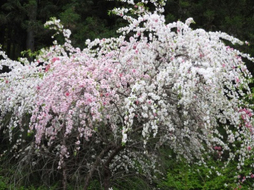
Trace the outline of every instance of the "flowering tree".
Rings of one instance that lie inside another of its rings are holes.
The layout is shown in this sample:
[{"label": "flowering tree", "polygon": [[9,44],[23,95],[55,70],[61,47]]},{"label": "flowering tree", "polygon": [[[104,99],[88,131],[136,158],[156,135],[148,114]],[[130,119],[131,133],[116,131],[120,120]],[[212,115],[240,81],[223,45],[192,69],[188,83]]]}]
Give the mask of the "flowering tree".
[{"label": "flowering tree", "polygon": [[[2,52],[1,66],[6,65],[12,68],[12,72],[1,74],[0,88],[1,92],[0,101],[1,127],[8,135],[14,147],[10,150],[16,152],[15,157],[23,164],[33,168],[42,163],[46,172],[61,171],[63,186],[65,190],[69,180],[73,180],[72,176],[86,176],[84,181],[77,177],[73,179],[84,184],[84,190],[88,187],[90,180],[94,177],[100,178],[105,189],[110,188],[112,180],[137,171],[148,179],[152,179],[160,170],[159,157],[158,153],[161,146],[171,149],[180,157],[184,157],[189,163],[197,159],[204,164],[210,153],[219,152],[220,156],[226,159],[225,165],[235,159],[239,159],[238,170],[244,164],[244,160],[250,156],[253,145],[252,109],[245,99],[250,98],[251,94],[248,84],[251,80],[251,76],[244,63],[243,59],[254,60],[250,56],[228,46],[224,43],[244,44],[239,40],[222,32],[207,32],[201,29],[192,29],[189,24],[194,23],[192,18],[187,19],[185,23],[179,21],[167,24],[162,14],[165,1],[158,2],[152,0],[136,3],[132,1],[127,1],[133,8],[114,9],[113,12],[129,22],[128,26],[118,29],[121,34],[118,38],[87,40],[87,48],[82,50],[72,47],[69,37],[70,33],[69,29],[64,29],[59,20],[53,19],[45,25],[62,33],[65,38],[65,42],[62,46],[55,40],[54,45],[47,49],[43,49],[34,62],[29,63],[25,60],[12,61]],[[149,11],[144,7],[148,2],[154,5],[154,11]],[[18,133],[18,137],[14,138],[14,131]],[[29,136],[34,138],[26,142]],[[43,63],[42,67],[37,63]]]}]

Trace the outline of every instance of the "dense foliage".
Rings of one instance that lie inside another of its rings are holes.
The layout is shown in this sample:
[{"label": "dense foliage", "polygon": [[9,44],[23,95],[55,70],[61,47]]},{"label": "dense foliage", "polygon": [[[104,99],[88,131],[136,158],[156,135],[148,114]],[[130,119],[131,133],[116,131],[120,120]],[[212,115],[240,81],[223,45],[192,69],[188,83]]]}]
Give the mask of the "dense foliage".
[{"label": "dense foliage", "polygon": [[[56,39],[50,48],[41,49],[39,55],[31,62],[24,58],[17,61],[10,60],[5,52],[1,51],[0,67],[8,66],[12,72],[0,74],[0,121],[3,137],[8,137],[9,145],[1,156],[6,157],[12,162],[17,163],[16,168],[15,181],[37,174],[45,186],[51,186],[57,180],[61,181],[62,189],[67,189],[69,182],[78,187],[88,188],[91,180],[97,180],[106,190],[126,176],[138,176],[145,181],[153,183],[163,172],[161,149],[173,150],[176,159],[183,158],[189,163],[197,162],[210,169],[208,161],[215,153],[225,168],[233,161],[237,161],[235,176],[239,175],[244,167],[246,159],[251,159],[253,145],[253,123],[251,106],[248,102],[252,95],[248,85],[251,80],[251,75],[246,66],[244,60],[254,61],[251,57],[225,44],[244,44],[243,42],[223,32],[207,32],[202,29],[192,29],[189,25],[195,21],[190,17],[184,22],[179,21],[167,24],[165,22],[164,11],[165,1],[142,1],[137,3],[121,0],[127,3],[129,8],[115,8],[112,12],[125,20],[129,24],[119,29],[120,37],[86,40],[86,49],[74,48],[70,39],[71,31],[64,28],[60,21],[54,18],[46,23],[46,27],[56,30],[56,34],[62,34],[64,41],[61,45]],[[245,178],[251,178],[253,173],[244,174]],[[18,175],[27,171],[26,177]],[[215,172],[220,176],[220,169]]]}]

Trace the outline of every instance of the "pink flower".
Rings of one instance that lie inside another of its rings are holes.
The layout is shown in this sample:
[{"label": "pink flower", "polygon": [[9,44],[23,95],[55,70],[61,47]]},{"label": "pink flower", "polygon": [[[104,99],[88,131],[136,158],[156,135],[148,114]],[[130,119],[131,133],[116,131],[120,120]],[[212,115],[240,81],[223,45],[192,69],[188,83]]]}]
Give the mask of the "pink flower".
[{"label": "pink flower", "polygon": [[50,69],[50,65],[47,65],[45,69],[45,73],[46,72]]},{"label": "pink flower", "polygon": [[53,63],[56,61],[61,60],[57,57],[55,58],[54,58],[50,61]]},{"label": "pink flower", "polygon": [[221,150],[222,149],[221,146],[216,146],[215,145],[214,150]]},{"label": "pink flower", "polygon": [[204,56],[204,54],[202,53],[200,53],[200,58],[203,58]]},{"label": "pink flower", "polygon": [[71,94],[68,92],[66,92],[65,95],[68,96]]}]

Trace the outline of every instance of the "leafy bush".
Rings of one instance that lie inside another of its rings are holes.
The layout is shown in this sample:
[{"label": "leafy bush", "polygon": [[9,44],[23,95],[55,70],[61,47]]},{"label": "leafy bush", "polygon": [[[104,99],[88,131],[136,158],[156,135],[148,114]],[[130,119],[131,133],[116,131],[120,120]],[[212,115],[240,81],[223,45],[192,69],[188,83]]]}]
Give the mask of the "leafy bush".
[{"label": "leafy bush", "polygon": [[238,190],[236,189],[248,190],[253,189],[254,179],[254,175],[252,174],[253,170],[250,166],[250,163],[252,163],[253,158],[246,160],[245,165],[237,178],[236,175],[240,172],[236,170],[237,162],[233,162],[225,167],[224,163],[218,160],[210,159],[206,166],[197,164],[187,164],[185,160],[179,161],[168,161],[170,166],[167,173],[167,177],[158,185],[161,189],[194,190],[200,190],[209,189],[213,190],[228,189],[233,189]]}]

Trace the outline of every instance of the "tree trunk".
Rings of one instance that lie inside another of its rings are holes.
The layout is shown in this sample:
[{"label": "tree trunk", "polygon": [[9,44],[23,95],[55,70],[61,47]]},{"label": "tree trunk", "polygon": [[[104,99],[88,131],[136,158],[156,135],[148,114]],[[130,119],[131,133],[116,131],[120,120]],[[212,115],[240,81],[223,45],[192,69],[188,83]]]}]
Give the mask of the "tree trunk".
[{"label": "tree trunk", "polygon": [[[35,31],[36,21],[38,5],[37,0],[31,0],[30,2],[29,0],[28,11],[28,17],[29,19],[27,29],[26,47],[26,49],[32,51],[30,52],[34,52],[35,48],[35,41],[34,43],[35,37]],[[31,55],[28,55],[28,58],[31,62],[32,60],[32,59]]]},{"label": "tree trunk", "polygon": [[103,150],[101,152],[97,157],[96,160],[93,165],[86,177],[84,188],[84,190],[87,190],[89,186],[90,180],[91,180],[93,175],[95,171],[97,166],[100,164],[101,160],[106,153],[108,153],[108,151],[112,148],[110,147],[111,146],[107,147]]},{"label": "tree trunk", "polygon": [[26,48],[27,50],[31,50],[33,53],[34,49],[34,31],[32,29],[28,29],[27,32]]},{"label": "tree trunk", "polygon": [[113,160],[115,156],[119,154],[119,152],[125,148],[124,146],[120,145],[118,146],[116,146],[114,150],[113,150],[111,154],[108,158],[104,165],[104,174],[103,172],[104,176],[103,174],[104,178],[103,183],[104,190],[108,190],[111,186],[111,182],[110,180],[111,176],[111,172],[109,168],[109,166],[112,160]]},{"label": "tree trunk", "polygon": [[103,184],[104,190],[108,190],[111,186],[110,177],[111,177],[111,173],[109,167],[105,166],[104,165],[104,170],[103,175],[104,179],[103,177]]}]

